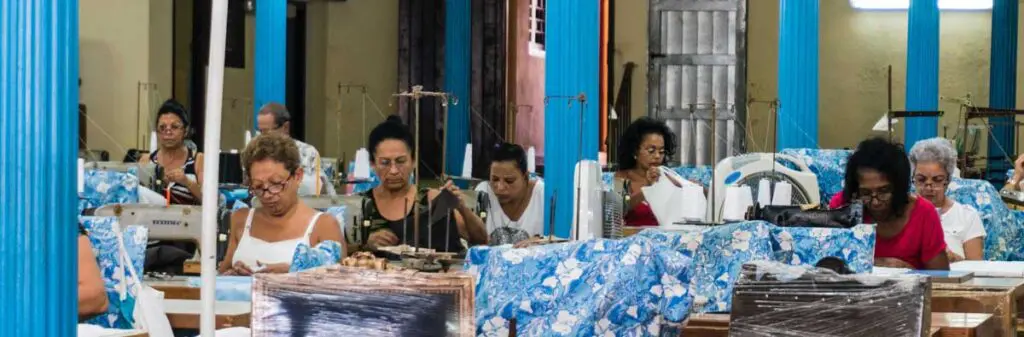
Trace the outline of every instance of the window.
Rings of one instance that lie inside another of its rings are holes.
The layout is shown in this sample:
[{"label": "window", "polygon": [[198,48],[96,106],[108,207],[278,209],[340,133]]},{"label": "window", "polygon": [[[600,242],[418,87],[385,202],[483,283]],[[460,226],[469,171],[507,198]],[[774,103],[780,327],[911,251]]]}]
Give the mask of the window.
[{"label": "window", "polygon": [[529,53],[531,56],[544,57],[545,53],[546,38],[545,34],[546,28],[546,0],[531,0],[530,9],[530,31]]}]

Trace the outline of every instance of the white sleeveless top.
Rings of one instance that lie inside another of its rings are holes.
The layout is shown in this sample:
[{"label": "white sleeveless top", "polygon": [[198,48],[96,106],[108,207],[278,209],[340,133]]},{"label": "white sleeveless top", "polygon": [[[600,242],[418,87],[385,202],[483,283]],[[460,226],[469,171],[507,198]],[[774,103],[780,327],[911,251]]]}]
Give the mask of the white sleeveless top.
[{"label": "white sleeveless top", "polygon": [[257,261],[267,264],[287,263],[291,263],[295,250],[299,243],[303,243],[310,244],[309,239],[317,221],[322,212],[316,213],[312,218],[304,235],[296,239],[284,240],[273,242],[269,242],[250,236],[250,230],[256,209],[251,209],[246,220],[244,231],[233,256],[232,264],[236,263],[240,261],[252,268],[257,268]]}]

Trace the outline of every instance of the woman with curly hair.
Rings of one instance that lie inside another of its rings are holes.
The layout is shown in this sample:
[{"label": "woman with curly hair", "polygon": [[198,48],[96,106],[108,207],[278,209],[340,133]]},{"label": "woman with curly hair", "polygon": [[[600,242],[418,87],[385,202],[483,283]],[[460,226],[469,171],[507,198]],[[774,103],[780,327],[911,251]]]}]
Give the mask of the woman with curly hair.
[{"label": "woman with curly hair", "polygon": [[877,238],[875,252],[875,265],[885,267],[938,270],[949,270],[949,262],[945,253],[946,245],[940,218],[934,205],[925,198],[910,193],[911,166],[907,155],[902,146],[880,138],[874,138],[862,141],[847,162],[843,191],[832,198],[830,205],[834,209],[857,199],[864,204],[865,222],[876,222]]},{"label": "woman with curly hair", "polygon": [[626,226],[657,226],[658,222],[652,210],[643,195],[642,188],[654,184],[660,177],[660,167],[673,155],[676,144],[675,136],[665,123],[649,117],[642,117],[629,125],[621,137],[617,151],[618,170],[615,174],[615,187],[619,188],[624,185],[629,185],[629,203],[624,218]]}]

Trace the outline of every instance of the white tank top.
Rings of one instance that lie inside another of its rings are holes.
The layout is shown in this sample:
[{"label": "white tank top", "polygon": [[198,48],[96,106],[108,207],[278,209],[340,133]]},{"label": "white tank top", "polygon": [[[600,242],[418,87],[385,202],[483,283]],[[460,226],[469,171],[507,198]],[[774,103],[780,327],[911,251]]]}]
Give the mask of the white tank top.
[{"label": "white tank top", "polygon": [[291,263],[295,250],[299,243],[303,243],[310,244],[309,239],[317,221],[322,212],[316,213],[312,218],[304,235],[298,238],[273,242],[269,242],[250,236],[250,230],[256,209],[252,209],[249,213],[245,225],[245,229],[233,256],[232,264],[236,263],[240,261],[252,268],[257,268],[257,261],[267,264],[287,263]]}]

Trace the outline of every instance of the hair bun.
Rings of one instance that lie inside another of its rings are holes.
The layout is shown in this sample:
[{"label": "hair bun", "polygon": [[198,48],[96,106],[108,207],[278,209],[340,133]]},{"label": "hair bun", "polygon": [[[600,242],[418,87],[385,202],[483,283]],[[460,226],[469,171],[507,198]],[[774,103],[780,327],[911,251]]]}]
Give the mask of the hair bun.
[{"label": "hair bun", "polygon": [[402,119],[402,118],[397,115],[391,115],[386,118],[386,122],[401,125],[404,123]]}]

